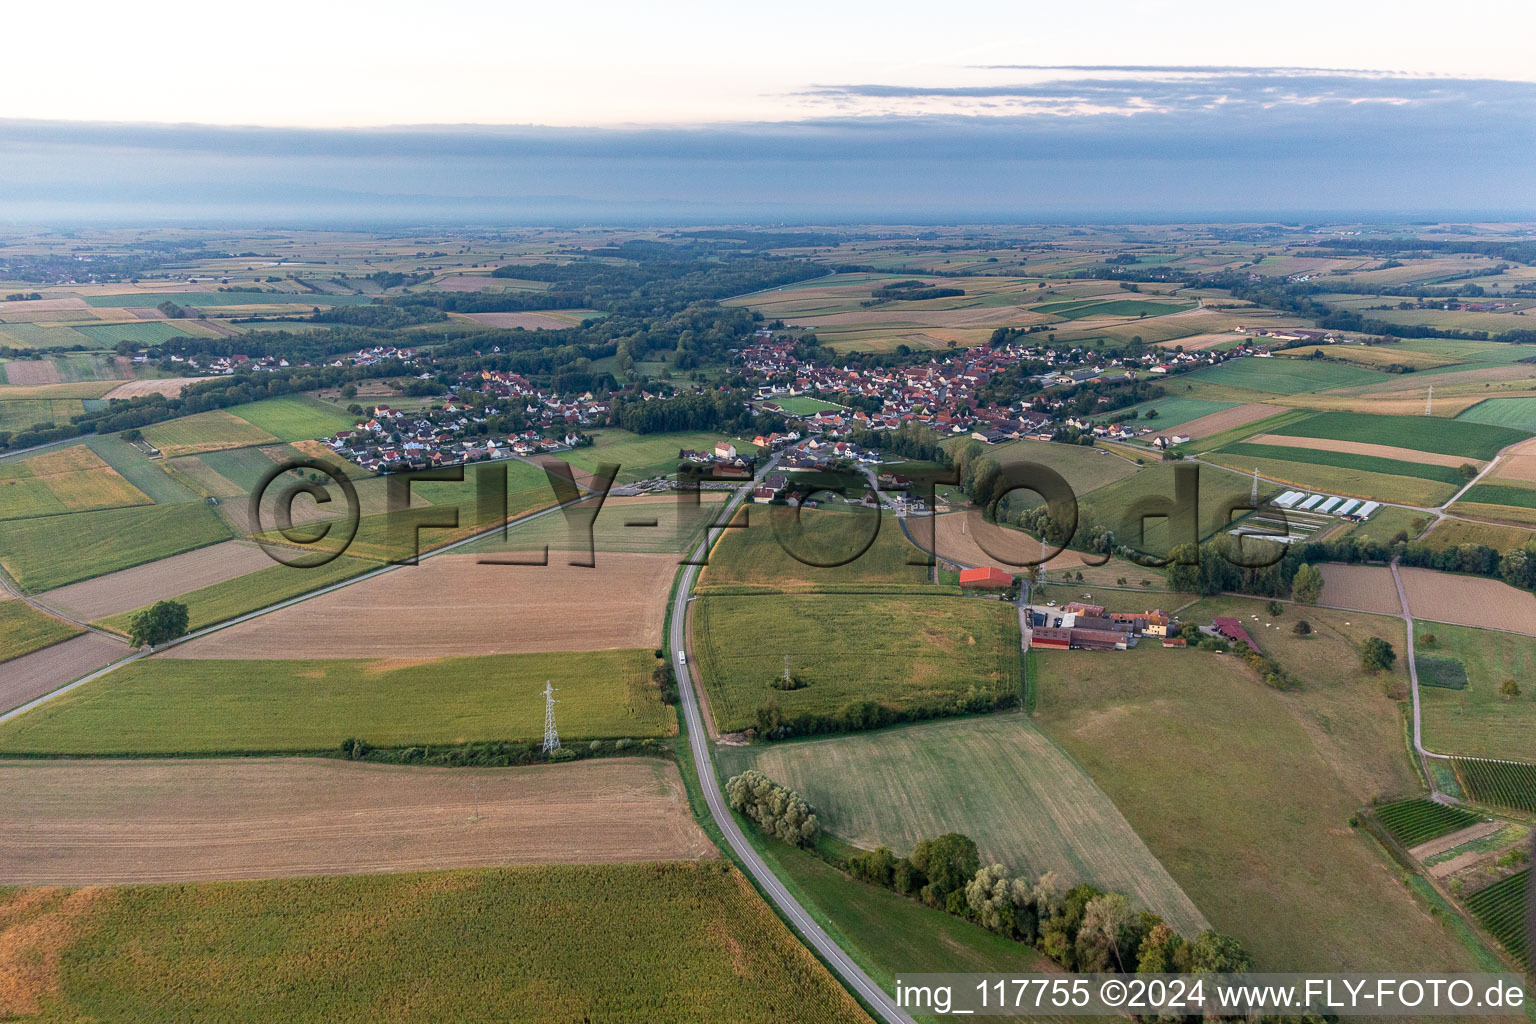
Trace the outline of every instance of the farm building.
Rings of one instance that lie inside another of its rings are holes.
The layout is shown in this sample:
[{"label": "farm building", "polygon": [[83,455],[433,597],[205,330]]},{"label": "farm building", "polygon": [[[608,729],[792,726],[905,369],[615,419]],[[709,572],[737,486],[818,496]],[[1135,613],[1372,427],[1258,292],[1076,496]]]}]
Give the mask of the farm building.
[{"label": "farm building", "polygon": [[1105,607],[1098,605],[1092,605],[1074,601],[1067,604],[1065,610],[1071,614],[1093,617],[1103,617],[1105,613]]},{"label": "farm building", "polygon": [[1071,647],[1072,630],[1063,628],[1041,627],[1031,630],[1030,647],[1035,648],[1066,650]]},{"label": "farm building", "polygon": [[1034,648],[1065,650],[1069,649],[1092,650],[1124,650],[1136,644],[1137,638],[1126,631],[1074,627],[1070,628],[1042,627],[1031,631],[1030,646]]},{"label": "farm building", "polygon": [[1351,498],[1346,501],[1335,510],[1335,514],[1341,516],[1345,516],[1349,514],[1358,506],[1362,503],[1360,499],[1355,499]]},{"label": "farm building", "polygon": [[1339,497],[1330,497],[1315,508],[1318,513],[1329,513],[1343,500]]},{"label": "farm building", "polygon": [[1302,491],[1287,490],[1272,501],[1272,504],[1287,509],[1291,508],[1305,496],[1306,492]]},{"label": "farm building", "polygon": [[1215,617],[1212,626],[1220,635],[1233,642],[1243,642],[1256,651],[1260,649],[1247,632],[1238,619],[1227,617]]},{"label": "farm building", "polygon": [[1320,494],[1313,494],[1296,507],[1300,510],[1310,510],[1323,501],[1325,496]]},{"label": "farm building", "polygon": [[1369,519],[1381,506],[1381,502],[1372,501],[1368,501],[1359,508],[1355,514],[1359,516],[1362,520]]},{"label": "farm building", "polygon": [[1014,579],[1012,575],[995,567],[987,566],[978,568],[964,569],[960,572],[959,583],[962,588],[995,588],[1002,589],[1012,586]]}]

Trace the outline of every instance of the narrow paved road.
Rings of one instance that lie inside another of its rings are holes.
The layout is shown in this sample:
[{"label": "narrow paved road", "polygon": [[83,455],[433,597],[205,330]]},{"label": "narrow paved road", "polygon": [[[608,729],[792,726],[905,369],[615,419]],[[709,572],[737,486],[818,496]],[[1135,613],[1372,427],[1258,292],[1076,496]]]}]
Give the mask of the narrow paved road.
[{"label": "narrow paved road", "polygon": [[1420,758],[1424,773],[1430,787],[1432,797],[1443,802],[1456,799],[1441,791],[1428,764],[1428,758],[1449,759],[1449,755],[1429,751],[1423,746],[1422,739],[1420,692],[1414,648],[1414,622],[1409,606],[1404,585],[1399,574],[1397,561],[1396,557],[1389,564],[1400,602],[1401,614],[1406,629],[1407,661],[1410,676],[1412,716],[1412,736],[1414,749]]},{"label": "narrow paved road", "polygon": [[[742,833],[725,800],[716,775],[708,735],[702,717],[691,666],[683,653],[691,648],[687,631],[687,612],[700,566],[715,537],[707,533],[683,570],[671,611],[670,625],[671,651],[694,764],[710,813],[742,864],[804,939],[857,995],[889,1024],[914,1024],[913,1018],[899,1007],[825,932],[768,867]],[[735,492],[723,512],[720,522],[728,522],[754,485],[751,481]],[[767,474],[777,462],[777,456],[760,471]]]}]

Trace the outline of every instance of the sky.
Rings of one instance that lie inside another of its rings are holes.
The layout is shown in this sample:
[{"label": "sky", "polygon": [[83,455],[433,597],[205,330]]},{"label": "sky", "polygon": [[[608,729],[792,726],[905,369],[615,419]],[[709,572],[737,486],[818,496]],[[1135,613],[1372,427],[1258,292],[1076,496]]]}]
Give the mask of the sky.
[{"label": "sky", "polygon": [[[256,7],[165,2],[125,6],[88,0],[71,5],[68,44],[9,47],[0,72],[0,219],[454,221],[965,219],[1327,213],[1509,213],[1536,209],[1536,61],[1530,57],[1536,11],[1532,3],[1296,2],[1284,5],[1108,0],[1088,6],[976,0],[964,5],[779,2],[770,6],[683,2],[551,4],[374,2],[368,8],[272,0]],[[11,39],[59,39],[56,11],[31,4],[6,13]]]}]

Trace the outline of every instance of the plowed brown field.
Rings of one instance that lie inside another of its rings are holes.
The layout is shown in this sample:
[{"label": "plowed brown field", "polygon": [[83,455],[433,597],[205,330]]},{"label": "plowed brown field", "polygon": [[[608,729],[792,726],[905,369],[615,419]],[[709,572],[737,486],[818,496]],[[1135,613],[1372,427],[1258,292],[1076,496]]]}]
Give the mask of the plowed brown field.
[{"label": "plowed brown field", "polygon": [[1400,568],[1411,613],[1417,618],[1470,626],[1498,629],[1536,636],[1536,595],[1492,579],[1457,575],[1419,568]]},{"label": "plowed brown field", "polygon": [[0,885],[139,883],[381,872],[550,862],[597,863],[707,858],[716,852],[688,812],[683,783],[674,764],[648,759],[628,758],[509,769],[406,768],[315,759],[160,761],[0,761]]},{"label": "plowed brown field", "polygon": [[482,564],[478,556],[447,553],[221,631],[167,651],[167,657],[239,659],[364,658],[428,658],[509,653],[648,648],[659,646],[667,598],[679,558],[674,554],[598,553],[594,569],[568,565],[570,557],[551,551],[548,566]]},{"label": "plowed brown field", "polygon": [[1318,603],[1322,606],[1387,614],[1400,615],[1402,610],[1390,568],[1382,566],[1326,564],[1318,566],[1325,581]]}]

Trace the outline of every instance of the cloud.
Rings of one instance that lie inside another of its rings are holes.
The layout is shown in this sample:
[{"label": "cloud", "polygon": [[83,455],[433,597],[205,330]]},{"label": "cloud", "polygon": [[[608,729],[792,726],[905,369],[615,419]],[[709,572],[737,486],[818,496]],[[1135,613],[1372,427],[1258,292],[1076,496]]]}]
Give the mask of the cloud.
[{"label": "cloud", "polygon": [[341,130],[0,120],[0,219],[340,222],[526,222],[704,220],[850,220],[1083,219],[1381,211],[1523,213],[1533,207],[1536,84],[1317,69],[1092,67],[1067,69],[1007,68],[1013,82],[930,87],[886,84],[820,85],[802,91],[809,110],[801,121],[610,129],[453,125]]}]

